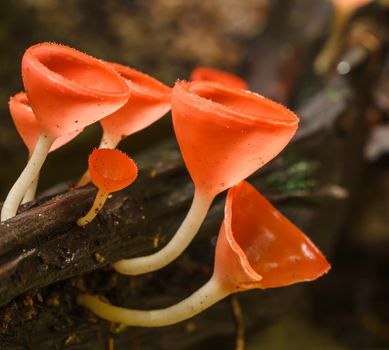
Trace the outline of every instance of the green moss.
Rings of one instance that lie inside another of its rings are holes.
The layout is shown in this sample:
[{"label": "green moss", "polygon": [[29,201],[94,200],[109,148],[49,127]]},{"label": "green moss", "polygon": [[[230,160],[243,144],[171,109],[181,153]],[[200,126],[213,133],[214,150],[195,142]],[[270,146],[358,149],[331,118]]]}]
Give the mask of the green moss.
[{"label": "green moss", "polygon": [[266,180],[269,186],[281,192],[288,192],[301,191],[311,189],[316,186],[316,182],[314,178],[314,168],[312,164],[308,162],[304,161],[298,161],[288,166],[285,170],[281,171],[277,171],[268,176]]}]

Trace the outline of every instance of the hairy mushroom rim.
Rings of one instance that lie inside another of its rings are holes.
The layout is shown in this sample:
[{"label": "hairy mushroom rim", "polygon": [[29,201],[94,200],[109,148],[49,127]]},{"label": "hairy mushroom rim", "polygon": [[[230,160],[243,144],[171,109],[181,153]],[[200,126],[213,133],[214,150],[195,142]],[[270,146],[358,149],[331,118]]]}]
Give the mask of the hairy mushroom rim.
[{"label": "hairy mushroom rim", "polygon": [[285,107],[258,94],[251,92],[229,87],[217,82],[211,82],[195,81],[190,83],[180,84],[180,88],[186,92],[187,101],[181,101],[195,105],[200,103],[219,115],[228,118],[239,118],[240,121],[249,123],[274,125],[274,124],[287,126],[296,125],[298,122],[298,118],[295,114]]},{"label": "hairy mushroom rim", "polygon": [[202,81],[204,80],[217,82],[222,83],[226,85],[241,89],[248,90],[248,85],[244,80],[237,76],[229,72],[213,68],[207,67],[196,67],[192,72],[190,76],[190,81],[198,81],[198,80]]},{"label": "hairy mushroom rim", "polygon": [[145,97],[154,98],[164,100],[170,100],[171,93],[171,89],[164,84],[149,75],[128,67],[115,63],[105,62],[126,80],[130,86],[130,87],[133,92],[141,94]]},{"label": "hairy mushroom rim", "polygon": [[114,192],[122,189],[134,181],[137,176],[137,169],[134,162],[125,154],[117,150],[105,149],[95,149],[89,157],[89,168],[93,182],[97,187],[105,189],[110,192]]},{"label": "hairy mushroom rim", "polygon": [[[47,79],[59,84],[67,89],[77,91],[78,94],[82,92],[87,95],[94,95],[98,96],[103,94],[103,96],[110,95],[128,95],[128,88],[124,79],[119,85],[116,73],[106,64],[88,55],[66,46],[62,45],[52,45],[43,43],[33,46],[27,51],[33,59],[31,63],[47,77]],[[101,79],[101,73],[104,73],[104,79]]]}]

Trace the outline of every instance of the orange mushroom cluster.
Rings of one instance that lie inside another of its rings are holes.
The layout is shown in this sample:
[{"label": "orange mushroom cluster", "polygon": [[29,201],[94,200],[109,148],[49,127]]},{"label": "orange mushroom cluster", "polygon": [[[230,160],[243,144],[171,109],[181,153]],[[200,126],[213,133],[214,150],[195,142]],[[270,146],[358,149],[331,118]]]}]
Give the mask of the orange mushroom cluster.
[{"label": "orange mushroom cluster", "polygon": [[[170,108],[170,88],[153,78],[130,68],[100,60],[63,45],[48,43],[33,45],[25,52],[22,62],[22,74],[25,91],[10,99],[10,110],[16,126],[29,150],[29,162],[11,189],[3,205],[1,213],[1,221],[7,220],[16,215],[20,202],[34,199],[38,174],[49,152],[63,145],[80,133],[87,126],[100,120],[108,119],[102,123],[104,131],[101,148],[115,148],[121,139],[148,126],[167,113]],[[79,184],[85,184],[90,181],[89,174]]]},{"label": "orange mushroom cluster", "polygon": [[90,124],[99,121],[104,131],[100,146],[90,154],[88,172],[78,181],[80,186],[92,181],[98,192],[91,209],[77,220],[77,225],[83,227],[91,222],[101,210],[110,193],[119,191],[135,181],[138,171],[135,162],[123,153],[115,149],[120,140],[154,123],[171,109],[175,134],[186,166],[195,186],[193,201],[190,210],[170,242],[159,251],[151,255],[118,261],[112,266],[119,272],[129,275],[136,275],[157,270],[169,264],[185,250],[199,230],[216,195],[228,189],[225,210],[225,217],[220,230],[216,249],[214,273],[209,282],[184,301],[165,309],[148,311],[130,310],[108,304],[91,295],[80,295],[78,302],[107,320],[145,327],[161,326],[178,322],[196,314],[229,294],[255,288],[265,289],[316,279],[328,271],[330,266],[324,256],[306,236],[279,212],[245,180],[249,176],[277,156],[289,142],[297,130],[299,119],[293,112],[281,105],[249,90],[245,81],[233,74],[206,67],[199,67],[191,73],[191,82],[179,81],[171,88],[145,74],[121,65],[102,61],[65,46],[49,43],[42,43],[29,48],[22,59],[22,74],[25,91],[12,97],[9,104],[13,120],[29,151],[29,162],[8,194],[1,211],[1,221],[14,217],[23,198],[34,198],[27,194],[37,181],[38,175],[48,153],[68,142]]}]

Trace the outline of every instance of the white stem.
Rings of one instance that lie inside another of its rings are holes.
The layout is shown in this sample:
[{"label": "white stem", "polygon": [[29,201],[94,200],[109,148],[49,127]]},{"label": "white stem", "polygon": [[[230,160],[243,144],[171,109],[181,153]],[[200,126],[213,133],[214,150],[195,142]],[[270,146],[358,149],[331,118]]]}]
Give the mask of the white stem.
[{"label": "white stem", "polygon": [[2,208],[1,215],[1,221],[8,220],[16,215],[19,205],[25,193],[34,180],[37,176],[46,158],[51,146],[55,139],[54,137],[45,134],[41,134],[38,140],[32,155],[23,171],[9,192]]},{"label": "white stem", "polygon": [[[108,134],[108,135],[104,133],[99,146],[98,148],[101,149],[115,149],[121,140],[121,137],[117,136],[118,135]],[[85,186],[89,183],[91,182],[90,173],[89,175],[89,170],[86,170],[74,187],[75,188],[79,188]]]},{"label": "white stem", "polygon": [[78,303],[94,312],[98,316],[106,320],[123,324],[130,326],[151,327],[158,327],[171,325],[190,318],[208,308],[222,299],[231,293],[222,286],[214,274],[209,281],[202,287],[190,296],[182,301],[172,306],[163,309],[153,310],[135,310],[111,305],[99,299],[98,297],[89,295],[80,295],[78,298]]},{"label": "white stem", "polygon": [[121,137],[113,134],[108,134],[104,132],[99,146],[99,149],[115,149],[122,139]]},{"label": "white stem", "polygon": [[77,220],[77,225],[83,227],[90,223],[96,216],[101,210],[108,197],[110,193],[99,190],[96,196],[93,204],[91,208],[85,216],[81,217]]},{"label": "white stem", "polygon": [[214,198],[214,195],[206,194],[196,190],[191,207],[186,217],[173,237],[166,246],[154,254],[147,256],[121,260],[113,264],[114,269],[120,273],[127,275],[137,275],[158,270],[169,264],[183,252],[191,242],[198,231],[205,218]]},{"label": "white stem", "polygon": [[25,204],[26,203],[34,200],[36,195],[37,188],[39,180],[39,172],[37,176],[28,188],[26,192],[23,197],[21,204]]}]

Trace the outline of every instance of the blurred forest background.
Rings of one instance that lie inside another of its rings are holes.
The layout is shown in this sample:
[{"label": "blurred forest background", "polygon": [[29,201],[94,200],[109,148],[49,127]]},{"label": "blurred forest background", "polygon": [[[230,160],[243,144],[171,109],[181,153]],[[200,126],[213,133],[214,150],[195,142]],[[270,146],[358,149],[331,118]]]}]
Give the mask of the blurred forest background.
[{"label": "blurred forest background", "polygon": [[[285,104],[297,111],[302,110],[312,96],[328,96],[328,82],[334,81],[331,98],[340,94],[336,85],[349,72],[336,63],[358,61],[360,52],[354,47],[363,47],[369,55],[351,73],[351,93],[358,89],[357,98],[344,110],[357,112],[360,119],[355,136],[359,147],[350,147],[344,155],[346,160],[353,159],[354,168],[347,169],[352,186],[346,209],[339,214],[335,207],[327,207],[327,220],[330,227],[332,218],[338,223],[326,251],[333,266],[328,276],[306,288],[277,318],[246,334],[247,349],[389,349],[389,58],[389,5],[387,1],[374,1],[357,11],[346,30],[341,52],[330,72],[324,76],[317,76],[312,69],[312,63],[328,35],[333,12],[330,1],[318,0],[103,0],[99,1],[85,0],[2,0],[0,15],[0,199],[4,197],[26,162],[27,152],[14,127],[8,111],[8,98],[23,89],[20,73],[21,58],[26,48],[38,42],[49,41],[65,44],[99,58],[124,64],[145,72],[172,86],[177,79],[187,79],[193,67],[204,65],[227,70],[238,74],[248,81],[252,90]],[[63,182],[75,180],[84,169],[90,149],[98,144],[101,132],[99,125],[93,125],[68,145],[49,156],[40,185],[41,191]],[[174,136],[168,115],[149,128],[125,140],[119,147],[131,155],[158,147],[160,142]],[[315,161],[336,160],[338,156],[320,136],[316,145],[321,152],[312,156]],[[12,329],[0,327],[0,340],[3,333],[12,349],[32,348],[21,342],[18,348],[12,341]],[[339,138],[353,120],[345,116],[334,132]],[[347,198],[346,184],[341,184],[332,195]],[[322,104],[320,119],[332,108],[330,97],[327,104]],[[202,343],[202,349],[213,349],[220,344],[210,341]],[[65,341],[62,349],[84,349]],[[20,326],[32,332],[28,319]],[[146,345],[138,345],[140,349],[149,349]],[[176,343],[172,349],[181,349]]]}]

